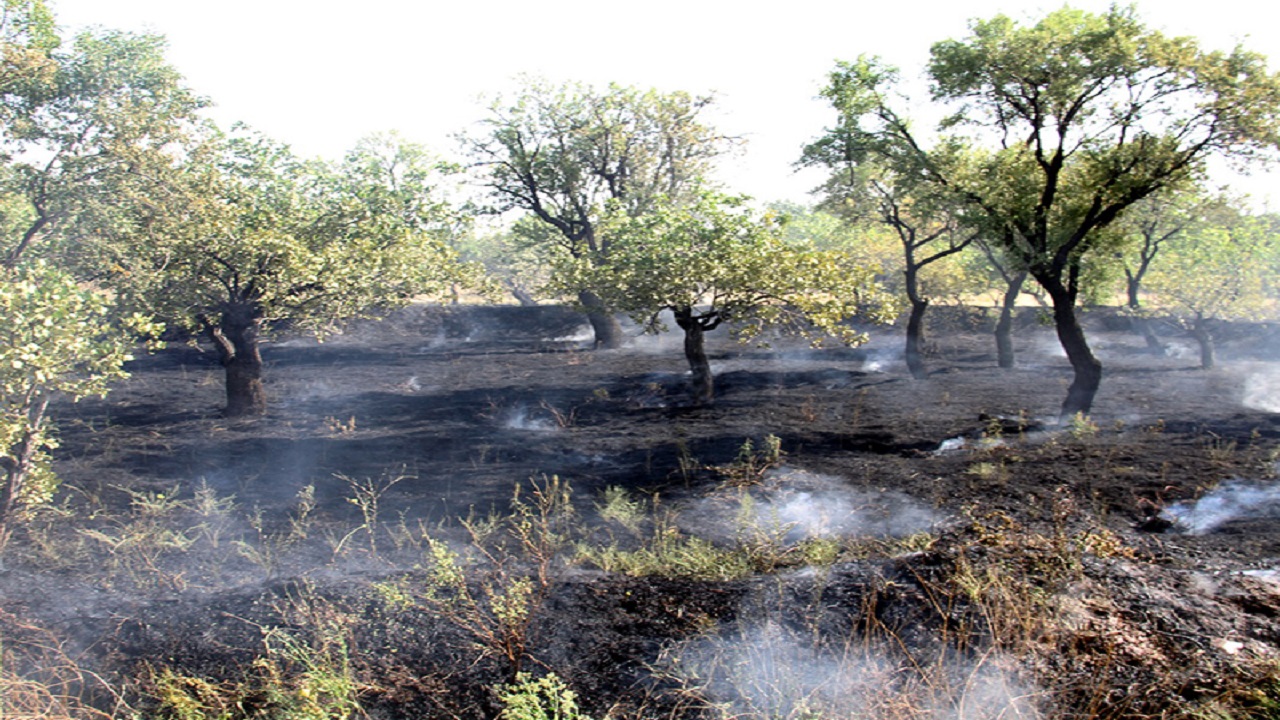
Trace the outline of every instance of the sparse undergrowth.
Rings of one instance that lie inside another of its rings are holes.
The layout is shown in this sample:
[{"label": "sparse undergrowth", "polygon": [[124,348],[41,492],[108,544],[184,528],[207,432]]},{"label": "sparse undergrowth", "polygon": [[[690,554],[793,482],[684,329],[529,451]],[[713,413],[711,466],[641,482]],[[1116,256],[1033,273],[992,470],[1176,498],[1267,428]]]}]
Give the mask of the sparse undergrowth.
[{"label": "sparse undergrowth", "polygon": [[[186,417],[169,425],[148,420],[153,409],[98,403],[65,427],[64,491],[18,530],[7,551],[0,643],[0,717],[224,719],[452,718],[786,720],[984,718],[1268,718],[1280,707],[1280,603],[1267,578],[1268,520],[1241,518],[1218,534],[1148,533],[1170,510],[1240,484],[1251,490],[1274,481],[1278,428],[1264,416],[1239,414],[1189,420],[1170,403],[1137,418],[1083,418],[1055,427],[1014,406],[980,414],[962,408],[963,373],[950,374],[939,405],[937,389],[852,371],[723,372],[723,405],[697,409],[665,406],[680,392],[681,378],[617,372],[620,355],[495,353],[494,382],[470,391],[431,390],[423,367],[376,385],[388,414],[348,393],[256,425]],[[937,521],[900,534],[855,532],[829,520],[801,525],[778,498],[820,514],[859,513],[896,492]],[[564,421],[512,428],[484,416],[485,398],[517,379],[536,388],[501,407],[560,408]],[[472,356],[439,354],[431,366],[462,385],[481,362]],[[849,492],[837,503],[788,474],[809,468]],[[188,457],[196,471],[133,475],[146,459]],[[468,498],[472,512],[434,513],[444,490]],[[947,438],[964,438],[958,450],[939,447]],[[412,363],[418,343],[395,359]]]}]

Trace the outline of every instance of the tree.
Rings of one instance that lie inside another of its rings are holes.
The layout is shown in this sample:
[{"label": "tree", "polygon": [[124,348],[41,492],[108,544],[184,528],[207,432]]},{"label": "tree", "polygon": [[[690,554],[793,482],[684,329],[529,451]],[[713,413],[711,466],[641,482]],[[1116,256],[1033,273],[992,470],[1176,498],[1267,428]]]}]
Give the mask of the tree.
[{"label": "tree", "polygon": [[127,376],[122,367],[135,343],[133,333],[154,331],[154,327],[135,315],[121,326],[103,295],[81,288],[72,276],[43,262],[31,262],[15,268],[0,268],[0,552],[5,547],[13,526],[28,508],[50,499],[58,482],[50,467],[47,451],[58,445],[48,413],[49,402],[60,395],[77,399],[90,395],[105,395],[111,381]]},{"label": "tree", "polygon": [[53,15],[43,0],[4,0],[0,13],[0,98],[0,111],[4,112],[6,122],[13,101],[27,98],[34,94],[47,91],[52,82],[57,66],[51,54],[60,44],[56,31]]},{"label": "tree", "polygon": [[1276,317],[1277,313],[1274,291],[1280,279],[1280,238],[1263,218],[1243,216],[1230,225],[1202,225],[1160,253],[1160,262],[1153,264],[1148,277],[1147,286],[1157,309],[1174,317],[1199,345],[1201,368],[1208,370],[1217,365],[1213,334],[1215,322],[1234,320],[1253,321]]},{"label": "tree", "polygon": [[438,197],[439,168],[420,147],[392,137],[364,141],[340,163],[303,162],[285,147],[259,135],[240,132],[215,138],[191,155],[175,176],[178,183],[137,218],[130,230],[102,244],[103,264],[118,269],[110,281],[135,304],[169,321],[206,335],[214,344],[226,373],[227,415],[257,415],[266,412],[259,338],[274,324],[287,321],[291,327],[325,334],[338,322],[407,301],[418,294],[443,292],[454,281],[474,281],[472,269],[459,263],[444,238],[455,226],[455,219]]},{"label": "tree", "polygon": [[838,66],[825,93],[840,114],[836,133],[847,134],[893,166],[919,173],[927,182],[951,192],[967,206],[967,222],[1007,250],[1050,297],[1057,334],[1075,375],[1061,409],[1064,417],[1089,411],[1102,379],[1102,365],[1093,354],[1076,315],[1083,273],[1091,259],[1114,257],[1119,239],[1108,229],[1127,209],[1150,195],[1198,176],[1209,156],[1221,155],[1247,161],[1273,152],[1280,141],[1280,78],[1267,72],[1263,58],[1239,48],[1229,53],[1201,51],[1195,41],[1146,30],[1130,9],[1116,8],[1099,15],[1066,8],[1052,13],[1033,26],[1023,26],[1004,16],[972,23],[970,37],[934,44],[929,67],[934,99],[956,110],[941,123],[938,141],[927,145],[893,106],[894,70],[871,58]]},{"label": "tree", "polygon": [[599,232],[613,246],[607,262],[569,261],[559,274],[559,282],[593,289],[601,298],[652,330],[661,329],[660,313],[670,311],[684,335],[684,352],[691,369],[693,398],[697,404],[709,403],[714,395],[714,381],[705,349],[705,334],[728,322],[741,339],[751,339],[770,326],[796,332],[832,335],[852,345],[867,339],[843,322],[857,315],[877,320],[891,316],[891,301],[874,284],[874,269],[849,263],[843,254],[783,241],[776,215],[759,215],[746,207],[744,198],[705,193],[686,203],[664,202],[636,217],[617,207],[600,219]]},{"label": "tree", "polygon": [[[711,100],[682,93],[662,93],[612,85],[604,91],[573,83],[557,87],[529,81],[512,101],[496,101],[481,131],[461,138],[466,152],[483,173],[496,212],[524,210],[552,229],[544,238],[561,256],[604,264],[611,253],[610,241],[596,230],[607,200],[619,211],[635,217],[649,211],[660,197],[681,198],[691,192],[705,175],[713,159],[725,150],[726,142],[699,117]],[[622,341],[621,330],[606,304],[588,288],[574,288],[559,284],[564,290],[576,294],[592,325],[598,347],[617,347]]]},{"label": "tree", "polygon": [[1132,239],[1120,257],[1125,277],[1126,306],[1132,313],[1136,328],[1144,337],[1150,350],[1163,354],[1165,350],[1150,321],[1142,311],[1143,283],[1158,256],[1168,247],[1194,233],[1214,216],[1223,219],[1222,214],[1227,208],[1227,201],[1223,198],[1215,199],[1207,197],[1197,189],[1184,189],[1178,188],[1155,194],[1136,204],[1119,222],[1119,231],[1132,234]]},{"label": "tree", "polygon": [[182,84],[180,75],[164,60],[164,40],[156,36],[106,31],[78,36],[69,52],[55,54],[56,70],[50,83],[10,103],[11,114],[0,138],[10,161],[2,178],[5,190],[23,196],[32,209],[27,225],[0,248],[0,263],[13,268],[33,247],[45,245],[43,252],[56,252],[75,262],[79,239],[127,222],[131,202],[149,196],[199,121],[197,113],[205,103]]},{"label": "tree", "polygon": [[1009,257],[1000,244],[988,242],[980,238],[974,243],[986,259],[988,268],[998,277],[1001,283],[998,319],[992,331],[996,346],[998,368],[1009,369],[1015,367],[1016,358],[1013,340],[1014,313],[1018,299],[1024,290],[1028,273],[1026,269],[1019,266],[1016,259]]},{"label": "tree", "polygon": [[860,148],[842,145],[841,140],[856,140],[842,133],[807,148],[802,164],[828,166],[836,170],[824,187],[824,204],[855,223],[874,222],[889,228],[897,237],[901,254],[902,287],[910,307],[906,329],[904,358],[913,379],[928,377],[924,363],[924,318],[931,299],[922,286],[922,270],[962,251],[978,237],[976,231],[962,226],[957,210],[946,193],[937,193],[926,183],[920,183],[915,173],[900,173]]},{"label": "tree", "polygon": [[53,398],[104,394],[112,381],[125,376],[123,365],[140,334],[157,330],[135,315],[124,319],[112,309],[107,296],[48,260],[68,260],[78,255],[79,239],[119,220],[147,181],[147,168],[155,166],[199,105],[163,60],[163,43],[155,37],[107,33],[82,35],[67,52],[59,52],[51,14],[40,0],[6,0],[0,15],[0,148],[4,152],[0,173],[0,550],[27,509],[48,499],[57,485],[47,454],[58,443],[48,409]]}]

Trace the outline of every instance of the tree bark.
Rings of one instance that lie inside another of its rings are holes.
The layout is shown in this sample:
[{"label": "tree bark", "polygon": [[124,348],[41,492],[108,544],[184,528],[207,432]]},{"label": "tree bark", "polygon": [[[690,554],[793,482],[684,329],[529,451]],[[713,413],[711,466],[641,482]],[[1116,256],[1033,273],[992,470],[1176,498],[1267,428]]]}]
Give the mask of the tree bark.
[{"label": "tree bark", "polygon": [[909,371],[912,377],[917,380],[925,379],[927,375],[923,360],[922,346],[924,338],[924,330],[923,319],[929,303],[928,299],[920,295],[919,288],[918,275],[921,265],[917,264],[909,248],[908,248],[904,273],[905,288],[911,307],[907,323],[904,356]]},{"label": "tree bark", "polygon": [[27,395],[28,402],[25,410],[27,425],[20,437],[7,451],[7,457],[0,458],[0,470],[3,474],[3,483],[0,487],[0,568],[4,568],[2,555],[12,534],[12,522],[17,511],[18,499],[30,477],[40,448],[39,438],[46,422],[46,413],[49,402],[48,395]]},{"label": "tree bark", "polygon": [[705,349],[705,329],[701,320],[693,316],[691,308],[683,308],[675,311],[676,324],[684,331],[684,353],[691,370],[691,386],[693,402],[697,405],[711,404],[714,394],[714,382],[709,361]]},{"label": "tree bark", "polygon": [[1130,310],[1135,312],[1132,318],[1132,326],[1135,332],[1143,336],[1148,349],[1154,353],[1162,355],[1167,352],[1166,347],[1156,334],[1153,325],[1149,319],[1138,314],[1141,308],[1140,293],[1142,274],[1130,274],[1127,279],[1127,304]]},{"label": "tree bark", "polygon": [[212,327],[210,332],[224,367],[227,404],[224,412],[227,417],[259,416],[266,413],[267,404],[262,378],[263,363],[260,352],[258,334],[261,321],[251,307],[240,305],[225,310],[218,325]]},{"label": "tree bark", "polygon": [[907,366],[912,377],[917,380],[924,380],[927,376],[927,372],[924,364],[922,348],[924,337],[924,316],[929,304],[927,299],[913,298],[907,324],[905,349],[904,353]]},{"label": "tree bark", "polygon": [[1012,335],[1014,315],[1017,300],[1028,273],[1024,271],[1009,278],[1002,298],[1000,315],[995,327],[994,335],[997,349],[998,366],[1003,369],[1011,369],[1015,367],[1016,361]]},{"label": "tree bark", "polygon": [[1208,320],[1199,316],[1194,322],[1190,333],[1200,346],[1201,370],[1212,370],[1216,365],[1216,352]]},{"label": "tree bark", "polygon": [[579,292],[579,301],[586,311],[587,317],[593,329],[595,337],[595,347],[599,349],[615,349],[622,346],[624,338],[621,326],[614,314],[610,312],[601,299],[593,292],[585,290]]},{"label": "tree bark", "polygon": [[538,305],[537,300],[523,287],[517,283],[508,281],[507,286],[512,295],[522,307],[533,307]]},{"label": "tree bark", "polygon": [[1079,414],[1088,414],[1100,385],[1102,376],[1102,364],[1093,354],[1077,315],[1074,295],[1056,281],[1037,278],[1049,294],[1052,301],[1055,329],[1072,367],[1074,376],[1061,410],[1061,419],[1067,419]]}]

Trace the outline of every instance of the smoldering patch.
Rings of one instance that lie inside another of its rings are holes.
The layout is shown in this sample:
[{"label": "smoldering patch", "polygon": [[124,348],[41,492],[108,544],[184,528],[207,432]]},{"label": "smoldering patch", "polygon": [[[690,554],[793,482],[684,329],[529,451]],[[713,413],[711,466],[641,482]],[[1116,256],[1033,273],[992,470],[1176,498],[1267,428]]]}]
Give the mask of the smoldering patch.
[{"label": "smoldering patch", "polygon": [[850,487],[848,481],[838,477],[813,473],[798,469],[780,468],[766,474],[760,484],[745,486],[725,486],[689,503],[681,512],[682,530],[715,542],[732,543],[746,538],[769,537],[790,544],[816,538],[900,538],[931,531],[943,523],[944,516],[909,495],[889,490],[863,490]]},{"label": "smoldering patch", "polygon": [[1192,535],[1208,534],[1232,522],[1250,520],[1280,519],[1280,484],[1263,484],[1242,480],[1232,480],[1223,483],[1197,500],[1177,503],[1161,510],[1160,517],[1171,523],[1173,529]]}]

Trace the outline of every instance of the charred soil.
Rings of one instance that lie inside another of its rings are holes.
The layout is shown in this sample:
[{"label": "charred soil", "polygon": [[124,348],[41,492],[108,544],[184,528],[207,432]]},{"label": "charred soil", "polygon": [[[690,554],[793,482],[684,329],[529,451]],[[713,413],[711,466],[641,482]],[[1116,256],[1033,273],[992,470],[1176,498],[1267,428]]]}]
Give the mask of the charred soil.
[{"label": "charred soil", "polygon": [[901,332],[882,327],[862,349],[815,349],[781,340],[764,349],[709,335],[718,397],[705,407],[688,404],[678,337],[635,337],[624,350],[590,351],[581,317],[561,308],[415,306],[324,342],[281,336],[264,348],[271,409],[262,419],[223,419],[221,369],[209,353],[179,344],[131,363],[132,377],[103,399],[58,406],[60,495],[19,529],[0,571],[0,681],[11,698],[48,715],[141,713],[166,717],[493,717],[525,698],[544,705],[570,687],[583,714],[598,718],[1073,717],[1272,717],[1280,703],[1280,492],[1274,492],[1280,435],[1280,333],[1270,325],[1223,328],[1219,369],[1200,371],[1188,340],[1180,354],[1158,356],[1112,312],[1089,314],[1089,333],[1106,371],[1091,418],[1056,419],[1071,373],[1050,332],[1028,314],[1018,332],[1019,368],[1000,371],[985,317],[944,308],[933,311],[926,379],[913,380],[900,360]]}]

